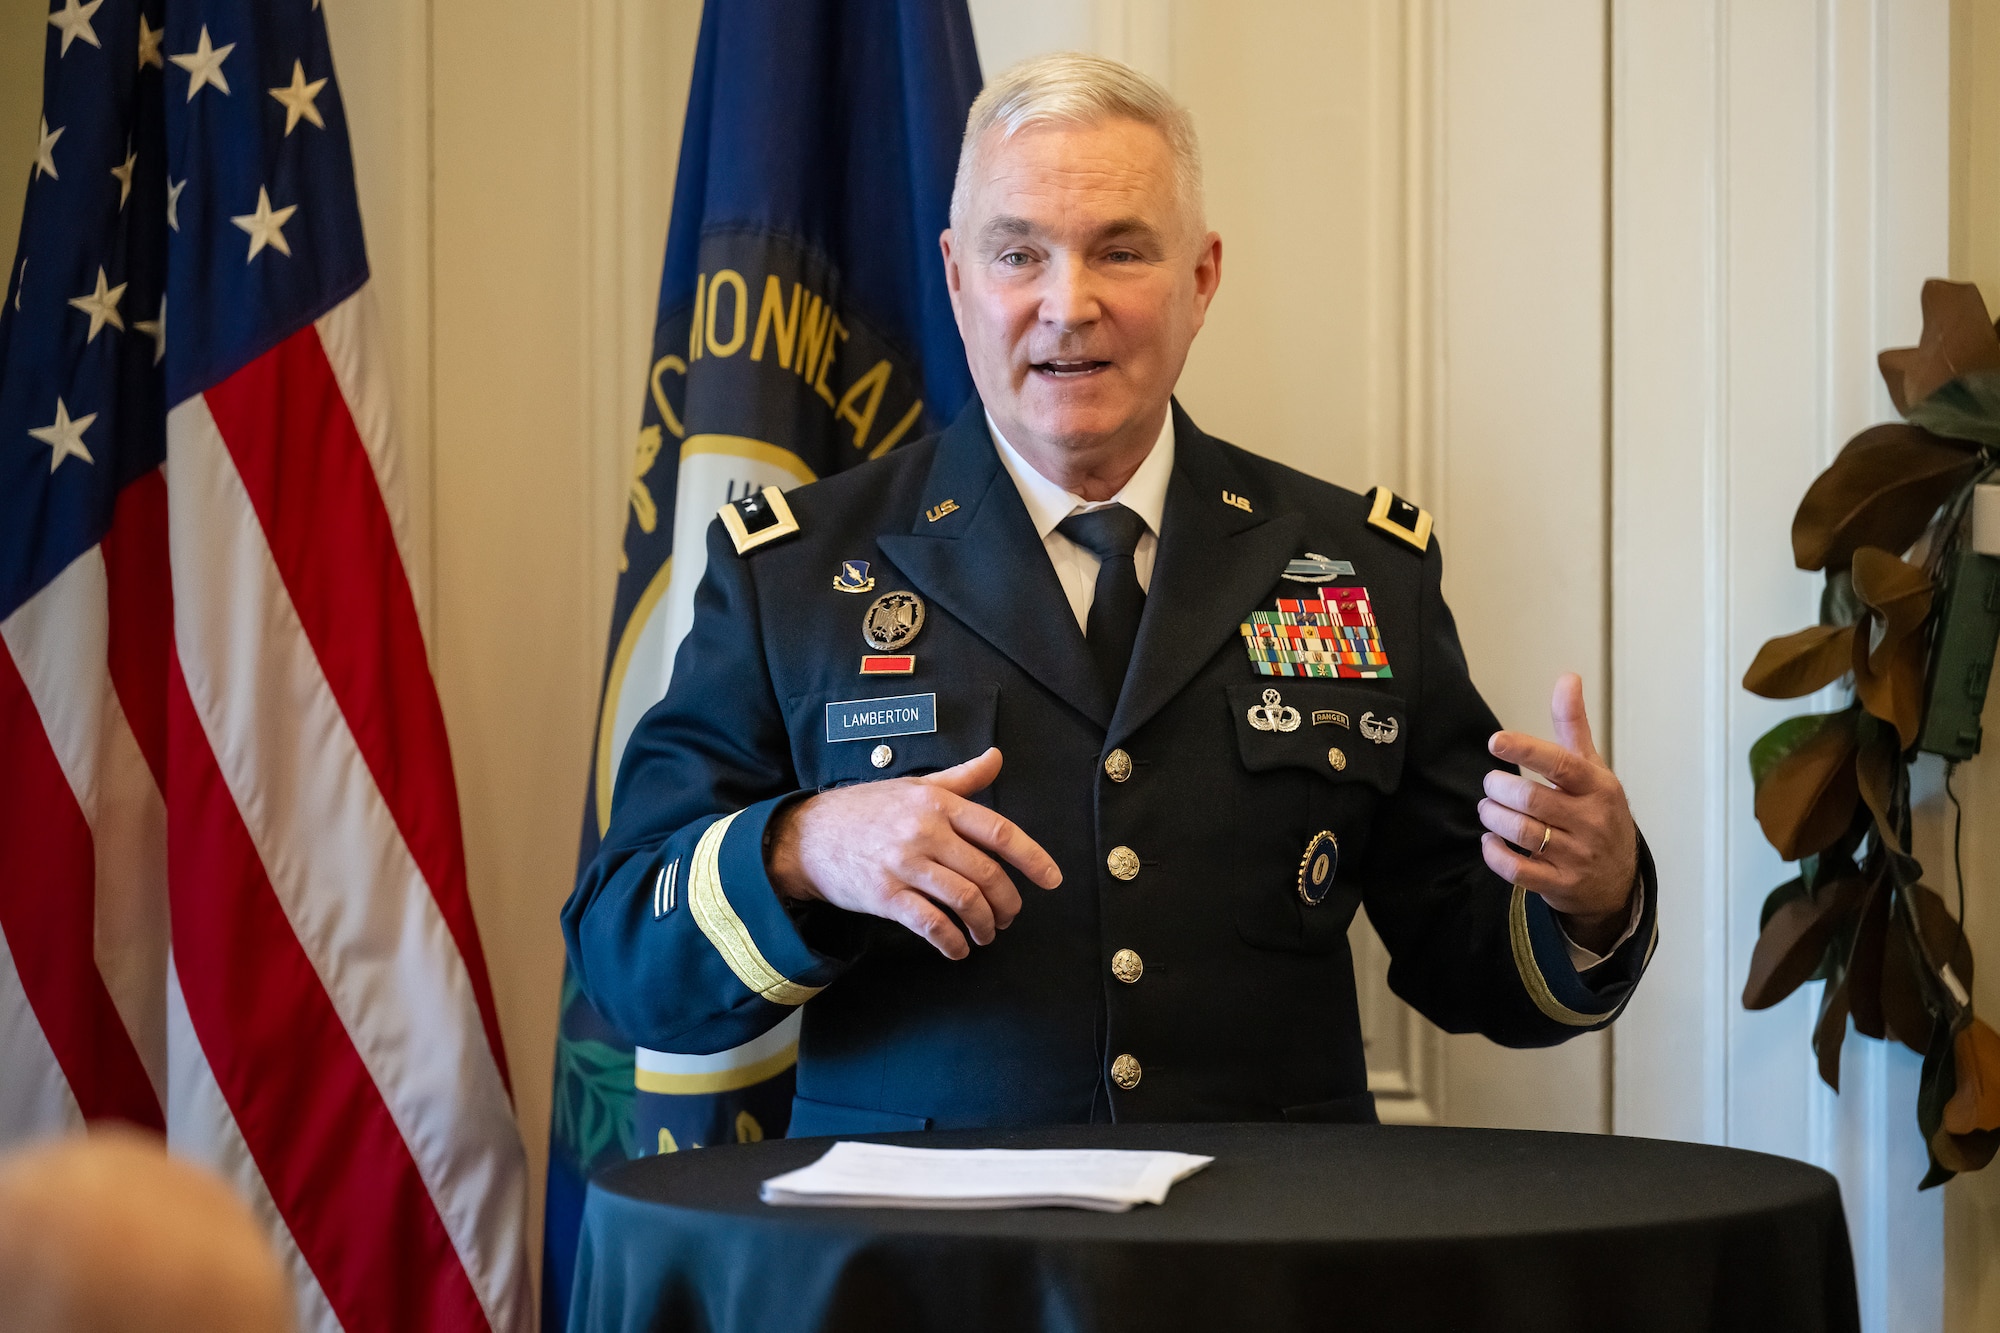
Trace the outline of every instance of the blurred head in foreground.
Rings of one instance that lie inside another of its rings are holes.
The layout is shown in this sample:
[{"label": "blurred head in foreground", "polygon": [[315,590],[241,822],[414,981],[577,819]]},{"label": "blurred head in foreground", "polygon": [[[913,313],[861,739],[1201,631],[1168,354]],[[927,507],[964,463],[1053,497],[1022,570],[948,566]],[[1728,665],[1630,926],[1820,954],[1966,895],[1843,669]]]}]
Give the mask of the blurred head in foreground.
[{"label": "blurred head in foreground", "polygon": [[0,1333],[182,1333],[287,1333],[294,1327],[288,1288],[277,1258],[249,1210],[217,1176],[168,1155],[157,1136],[112,1128],[31,1148],[0,1160]]}]

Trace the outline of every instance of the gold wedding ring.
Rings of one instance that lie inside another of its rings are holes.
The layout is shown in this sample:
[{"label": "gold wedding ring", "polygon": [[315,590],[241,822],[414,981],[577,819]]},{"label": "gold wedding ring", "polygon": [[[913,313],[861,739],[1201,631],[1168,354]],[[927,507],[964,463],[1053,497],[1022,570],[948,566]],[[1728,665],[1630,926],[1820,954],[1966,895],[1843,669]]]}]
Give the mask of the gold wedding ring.
[{"label": "gold wedding ring", "polygon": [[1531,859],[1539,856],[1546,851],[1552,832],[1552,826],[1545,823],[1543,836],[1535,852],[1531,855]]}]

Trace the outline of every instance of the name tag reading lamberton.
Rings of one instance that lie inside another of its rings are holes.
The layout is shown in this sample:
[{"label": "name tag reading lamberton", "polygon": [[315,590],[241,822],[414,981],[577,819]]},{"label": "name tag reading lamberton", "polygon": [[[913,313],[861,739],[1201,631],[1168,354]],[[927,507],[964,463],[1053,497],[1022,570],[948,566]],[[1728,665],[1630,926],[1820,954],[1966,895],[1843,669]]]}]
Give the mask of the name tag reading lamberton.
[{"label": "name tag reading lamberton", "polygon": [[866,740],[905,735],[933,733],[937,730],[935,693],[922,693],[895,697],[834,702],[825,706],[826,737],[829,743]]}]

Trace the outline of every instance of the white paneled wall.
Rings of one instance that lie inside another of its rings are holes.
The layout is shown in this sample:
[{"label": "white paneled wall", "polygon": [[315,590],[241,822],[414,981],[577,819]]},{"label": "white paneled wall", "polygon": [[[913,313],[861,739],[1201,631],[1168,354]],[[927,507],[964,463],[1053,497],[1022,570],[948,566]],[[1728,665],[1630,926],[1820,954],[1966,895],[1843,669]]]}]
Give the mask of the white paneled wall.
[{"label": "white paneled wall", "polygon": [[1613,648],[1620,761],[1637,802],[1650,812],[1663,881],[1662,944],[1650,978],[1619,1029],[1614,1121],[1623,1132],[1703,1139],[1813,1159],[1840,1174],[1869,1329],[1932,1330],[1942,1325],[1942,1199],[1914,1192],[1925,1163],[1913,1120],[1917,1059],[1899,1047],[1849,1037],[1837,1099],[1818,1082],[1809,1045],[1818,986],[1767,1012],[1747,1013],[1738,1001],[1765,894],[1789,874],[1755,826],[1746,753],[1755,737],[1800,706],[1749,697],[1737,683],[1762,641],[1815,620],[1819,579],[1791,568],[1790,517],[1807,484],[1855,430],[1894,415],[1873,364],[1878,348],[1916,341],[1921,280],[1947,271],[1948,14],[1943,0],[1617,0],[1612,19]]}]

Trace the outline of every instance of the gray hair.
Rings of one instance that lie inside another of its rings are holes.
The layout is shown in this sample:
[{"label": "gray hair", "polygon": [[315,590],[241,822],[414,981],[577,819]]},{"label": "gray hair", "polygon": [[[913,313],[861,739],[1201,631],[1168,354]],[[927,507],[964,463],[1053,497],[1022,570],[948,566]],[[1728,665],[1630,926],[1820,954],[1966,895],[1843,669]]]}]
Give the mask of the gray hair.
[{"label": "gray hair", "polygon": [[985,87],[971,106],[962,142],[948,217],[954,229],[964,224],[974,165],[988,132],[997,128],[1003,140],[1033,125],[1088,126],[1112,119],[1127,119],[1157,129],[1167,142],[1172,162],[1176,194],[1184,222],[1198,235],[1203,229],[1202,177],[1199,148],[1191,116],[1157,81],[1124,64],[1088,53],[1060,52],[1027,59],[1007,69]]}]

